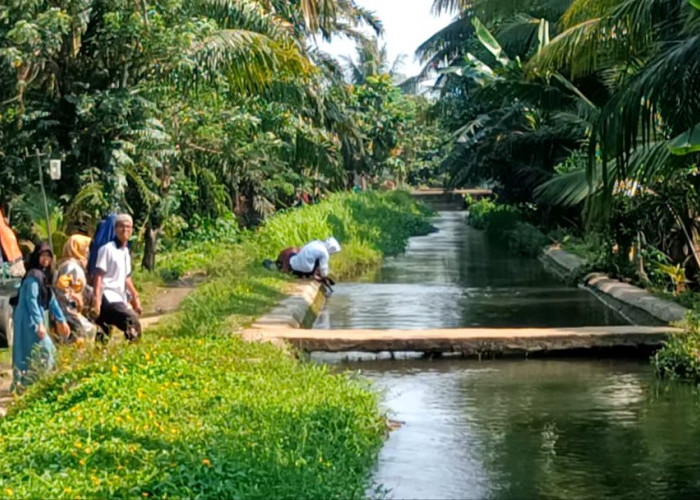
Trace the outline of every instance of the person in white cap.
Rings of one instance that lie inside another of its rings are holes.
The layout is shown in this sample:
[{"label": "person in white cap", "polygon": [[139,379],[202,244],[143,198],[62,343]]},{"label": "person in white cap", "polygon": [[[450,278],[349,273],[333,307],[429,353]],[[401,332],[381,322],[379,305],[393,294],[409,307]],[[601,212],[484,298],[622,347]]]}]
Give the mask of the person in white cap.
[{"label": "person in white cap", "polygon": [[296,275],[302,277],[315,277],[325,282],[330,280],[328,276],[329,272],[329,263],[330,255],[337,253],[341,250],[340,244],[334,237],[330,237],[323,241],[315,240],[310,242],[303,246],[298,252],[289,258],[289,267],[291,272]]},{"label": "person in white cap", "polygon": [[[131,275],[131,260],[127,243],[133,231],[133,220],[129,214],[118,214],[115,219],[115,229],[116,239],[102,246],[98,252],[94,281],[93,311],[96,317],[96,322],[104,334],[103,340],[108,338],[110,325],[116,326],[119,330],[123,331],[127,340],[135,340],[141,335],[141,327],[138,317],[142,312],[139,296],[134,286]],[[131,297],[130,302],[128,297],[127,291]],[[129,301],[133,309],[128,307]]]}]

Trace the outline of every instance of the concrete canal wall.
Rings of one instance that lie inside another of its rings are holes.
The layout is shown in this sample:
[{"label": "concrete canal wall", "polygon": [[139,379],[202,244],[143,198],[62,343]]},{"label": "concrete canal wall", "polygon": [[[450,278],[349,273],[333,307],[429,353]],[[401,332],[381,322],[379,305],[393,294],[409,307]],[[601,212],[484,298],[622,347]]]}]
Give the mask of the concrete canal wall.
[{"label": "concrete canal wall", "polygon": [[[639,287],[613,279],[602,273],[590,273],[583,278],[582,284],[590,289],[604,302],[634,323],[652,325],[662,325],[683,320],[689,310],[673,302],[655,296]],[[569,279],[577,274],[584,265],[588,264],[585,260],[569,252],[553,246],[545,249],[540,257],[546,268],[555,273],[563,279]]]},{"label": "concrete canal wall", "polygon": [[[637,287],[612,279],[602,273],[592,273],[585,277],[583,285],[587,287],[609,306],[615,309],[631,321],[632,325],[593,327],[559,328],[465,328],[410,330],[367,329],[359,330],[314,330],[310,329],[325,301],[324,289],[316,281],[304,281],[292,286],[289,296],[242,333],[243,339],[270,342],[285,350],[291,345],[303,351],[327,351],[332,352],[355,351],[375,352],[388,351],[460,352],[466,355],[479,355],[483,353],[529,353],[533,352],[599,348],[657,348],[671,333],[679,331],[668,324],[683,319],[687,310],[675,303],[661,299]],[[549,247],[542,253],[541,260],[545,266],[563,279],[572,279],[587,262],[575,255],[555,247]]]}]

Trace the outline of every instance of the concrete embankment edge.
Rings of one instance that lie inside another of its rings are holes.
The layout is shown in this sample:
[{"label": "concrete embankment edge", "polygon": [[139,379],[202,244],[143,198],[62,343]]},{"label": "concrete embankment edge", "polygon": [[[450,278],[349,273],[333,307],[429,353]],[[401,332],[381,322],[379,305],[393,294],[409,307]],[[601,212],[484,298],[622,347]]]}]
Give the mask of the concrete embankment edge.
[{"label": "concrete embankment edge", "polygon": [[270,311],[256,320],[252,325],[241,333],[241,337],[248,341],[269,342],[281,348],[286,349],[288,345],[274,334],[277,331],[310,327],[324,304],[326,295],[323,287],[318,282],[309,280],[294,285],[287,297],[280,302]]},{"label": "concrete embankment edge", "polygon": [[[583,285],[589,288],[607,304],[637,324],[666,324],[683,320],[689,310],[673,302],[655,296],[639,287],[613,279],[602,273],[590,273],[583,280]],[[571,279],[587,262],[583,259],[571,253],[556,247],[548,247],[542,252],[541,259],[547,268],[563,279]]]}]

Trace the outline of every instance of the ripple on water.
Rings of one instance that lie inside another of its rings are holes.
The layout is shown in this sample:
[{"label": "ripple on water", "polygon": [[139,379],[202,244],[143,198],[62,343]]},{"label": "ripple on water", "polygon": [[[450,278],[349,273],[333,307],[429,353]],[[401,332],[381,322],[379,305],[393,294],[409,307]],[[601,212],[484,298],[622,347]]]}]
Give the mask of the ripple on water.
[{"label": "ripple on water", "polygon": [[[314,354],[312,359],[355,371],[373,380],[388,414],[404,424],[390,435],[383,448],[373,477],[375,484],[390,489],[389,497],[400,499],[455,498],[653,498],[700,496],[700,398],[695,387],[655,382],[647,361],[554,359],[482,361],[451,359],[432,361],[415,359],[415,354],[400,353],[393,362],[387,352],[378,356],[349,353],[346,357],[364,362],[338,362],[345,356]],[[442,213],[436,222],[441,232],[411,240],[405,255],[388,260],[385,266],[362,284],[339,284],[315,326],[319,328],[425,328],[471,326],[563,326],[621,324],[625,321],[585,291],[564,287],[545,272],[535,259],[524,259],[488,242],[482,233],[466,227],[462,213]]]}]

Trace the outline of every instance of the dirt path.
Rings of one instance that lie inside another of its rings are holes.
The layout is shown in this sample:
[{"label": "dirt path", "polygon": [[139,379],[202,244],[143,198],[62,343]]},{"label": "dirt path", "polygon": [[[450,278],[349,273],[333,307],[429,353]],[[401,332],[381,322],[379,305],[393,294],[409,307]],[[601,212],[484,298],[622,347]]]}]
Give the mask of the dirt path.
[{"label": "dirt path", "polygon": [[195,288],[194,286],[176,286],[172,287],[159,287],[155,296],[150,304],[146,306],[142,317],[145,318],[167,314],[177,310],[185,299]]},{"label": "dirt path", "polygon": [[[185,299],[196,287],[192,285],[185,286],[159,287],[156,294],[150,304],[145,308],[141,322],[144,329],[151,327],[164,317],[177,310]],[[14,402],[14,395],[9,392],[12,378],[11,373],[11,367],[2,362],[0,365],[0,418],[5,416],[9,407]]]}]

